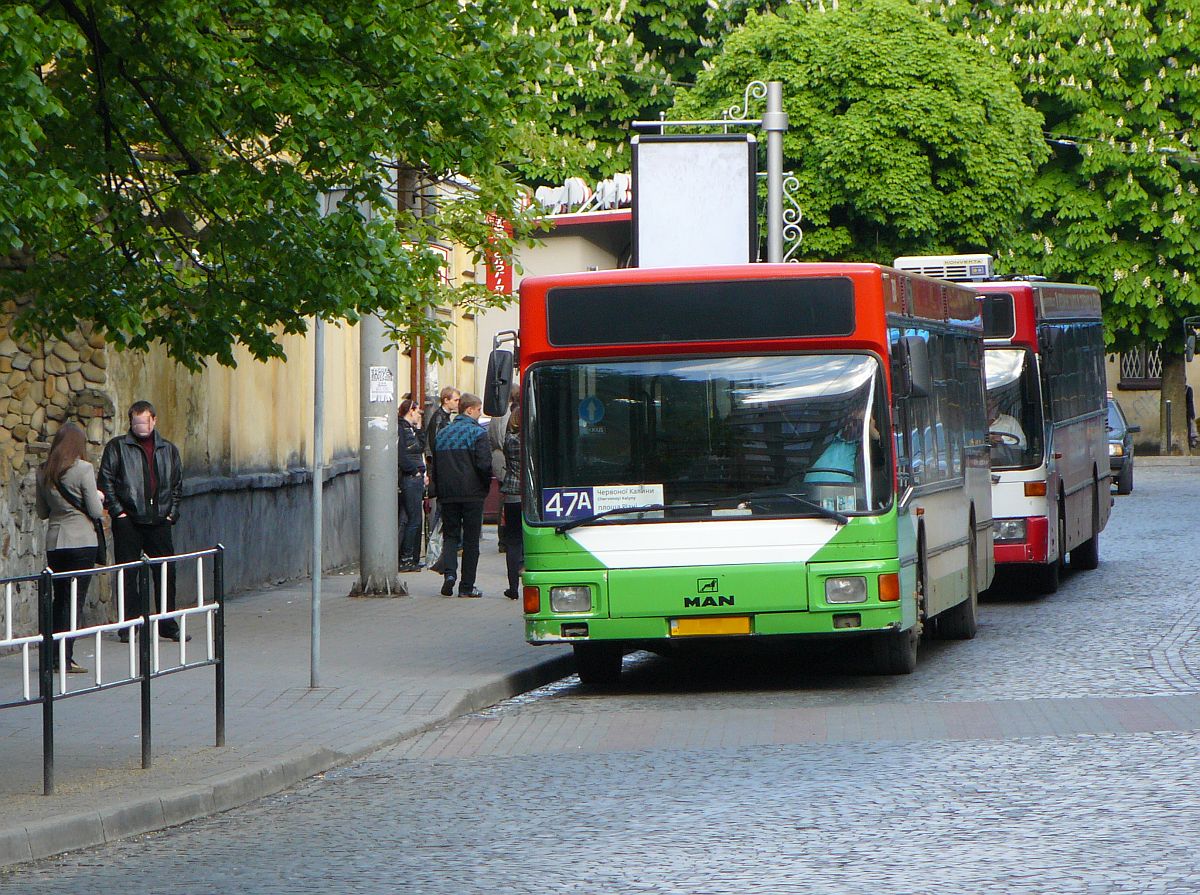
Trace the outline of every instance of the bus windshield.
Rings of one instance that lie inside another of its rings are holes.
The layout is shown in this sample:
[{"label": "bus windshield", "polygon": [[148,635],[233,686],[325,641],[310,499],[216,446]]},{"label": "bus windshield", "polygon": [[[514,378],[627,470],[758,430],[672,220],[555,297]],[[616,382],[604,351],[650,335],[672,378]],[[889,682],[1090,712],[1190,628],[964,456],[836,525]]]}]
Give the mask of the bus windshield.
[{"label": "bus windshield", "polygon": [[1023,348],[988,348],[985,352],[985,365],[992,467],[997,469],[1032,467],[1039,465],[1042,459],[1042,418],[1036,372],[1031,351]]},{"label": "bus windshield", "polygon": [[[525,453],[529,483],[526,511],[532,521],[553,523],[622,506],[664,506],[650,518],[690,519],[815,516],[823,509],[840,513],[875,512],[890,506],[892,475],[886,392],[880,364],[875,357],[862,354],[808,354],[788,356],[665,359],[543,364],[531,369],[525,392],[529,426]],[[641,516],[616,514],[603,520],[605,525],[637,521]],[[571,509],[579,499],[586,505],[576,513]]]}]

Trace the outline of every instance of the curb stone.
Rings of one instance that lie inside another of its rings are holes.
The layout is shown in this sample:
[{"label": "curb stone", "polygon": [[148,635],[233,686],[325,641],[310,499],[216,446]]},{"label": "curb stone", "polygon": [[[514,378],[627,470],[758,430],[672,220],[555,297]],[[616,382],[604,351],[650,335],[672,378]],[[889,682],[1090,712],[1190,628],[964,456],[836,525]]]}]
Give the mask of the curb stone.
[{"label": "curb stone", "polygon": [[160,796],[117,804],[99,811],[73,815],[0,830],[0,868],[146,834],[236,808],[294,786],[315,775],[362,758],[458,717],[559,679],[574,672],[573,656],[560,655],[466,691],[448,710],[415,723],[399,724],[334,750],[325,746],[287,751],[269,762],[256,763],[213,777],[204,782],[162,791]]}]

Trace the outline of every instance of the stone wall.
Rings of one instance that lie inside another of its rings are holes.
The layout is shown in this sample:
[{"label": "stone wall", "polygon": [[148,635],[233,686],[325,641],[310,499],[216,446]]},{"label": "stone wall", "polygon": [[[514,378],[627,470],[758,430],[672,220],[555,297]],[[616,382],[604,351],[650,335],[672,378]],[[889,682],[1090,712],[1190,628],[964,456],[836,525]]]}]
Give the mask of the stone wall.
[{"label": "stone wall", "polygon": [[[114,404],[108,376],[108,355],[103,338],[85,325],[62,340],[43,343],[16,336],[11,327],[13,303],[0,309],[0,577],[37,572],[44,564],[44,523],[36,517],[34,497],[34,470],[45,458],[51,439],[65,421],[74,421],[86,429],[92,461],[98,461],[103,444],[113,432]],[[30,630],[36,627],[36,605],[25,596],[14,601],[14,630]],[[84,618],[107,614],[108,587],[96,587],[89,593]],[[5,607],[0,603],[0,625],[4,619]]]},{"label": "stone wall", "polygon": [[[237,369],[212,367],[193,374],[171,361],[160,347],[144,353],[118,352],[85,325],[62,340],[44,344],[14,335],[11,324],[14,306],[0,307],[0,578],[36,573],[44,566],[44,523],[35,516],[34,471],[46,456],[51,439],[65,421],[76,421],[87,431],[91,461],[98,464],[105,441],[126,428],[125,412],[132,401],[146,398],[157,406],[161,433],[179,446],[184,464],[185,494],[174,542],[181,552],[222,543],[227,547],[226,582],[228,593],[310,573],[312,349],[305,335],[283,337],[289,360],[259,363],[240,350]],[[330,326],[326,333],[326,402],[325,567],[338,568],[356,562],[358,549],[358,369],[357,334],[354,328]],[[22,586],[16,589],[12,615],[14,631],[28,633],[37,629],[34,588]],[[84,620],[114,617],[107,581],[97,581],[83,609]],[[0,587],[0,631],[7,615]],[[181,602],[186,604],[188,591],[181,589]]]}]

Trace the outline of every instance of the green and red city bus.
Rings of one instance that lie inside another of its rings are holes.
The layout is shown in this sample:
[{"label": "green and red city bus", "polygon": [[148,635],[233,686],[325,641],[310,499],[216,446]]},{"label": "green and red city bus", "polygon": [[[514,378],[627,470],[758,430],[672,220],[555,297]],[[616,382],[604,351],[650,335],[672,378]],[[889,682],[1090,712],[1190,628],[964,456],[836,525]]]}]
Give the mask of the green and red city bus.
[{"label": "green and red city bus", "polygon": [[[1106,525],[1112,501],[1107,434],[1107,399],[1101,302],[1095,287],[1051,282],[1032,278],[992,279],[968,284],[984,295],[985,367],[991,421],[999,414],[1007,423],[992,426],[993,507],[995,515],[994,549],[997,566],[1026,571],[1038,593],[1056,592],[1068,557],[1073,569],[1090,570],[1098,566],[1100,533]],[[896,259],[896,266],[931,273],[954,270],[961,273],[970,261],[990,267],[989,256],[934,256]]]},{"label": "green and red city bus", "polygon": [[[991,493],[983,379],[983,328],[980,298],[961,286],[871,264],[795,263],[668,269],[628,269],[526,279],[521,285],[519,365],[524,419],[524,606],[527,641],[536,644],[571,642],[585,683],[612,682],[631,648],[667,651],[675,642],[700,638],[871,637],[874,662],[883,673],[910,673],[922,635],[969,639],[976,631],[977,592],[990,583],[993,569]],[[490,379],[487,400],[503,405],[507,372]],[[490,368],[506,367],[495,351]]]}]

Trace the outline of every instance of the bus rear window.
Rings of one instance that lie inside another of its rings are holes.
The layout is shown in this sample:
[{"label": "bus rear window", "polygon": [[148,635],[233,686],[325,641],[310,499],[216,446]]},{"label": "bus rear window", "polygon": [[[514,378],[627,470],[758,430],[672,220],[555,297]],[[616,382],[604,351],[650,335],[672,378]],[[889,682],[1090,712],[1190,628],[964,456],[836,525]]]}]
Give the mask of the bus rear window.
[{"label": "bus rear window", "polygon": [[649,283],[553,288],[547,295],[548,339],[553,346],[684,343],[850,335],[855,331],[854,294],[852,280],[842,277],[673,283]]},{"label": "bus rear window", "polygon": [[985,339],[1012,339],[1015,334],[1014,300],[1012,295],[1007,293],[998,293],[984,295],[983,312],[984,334]]}]

